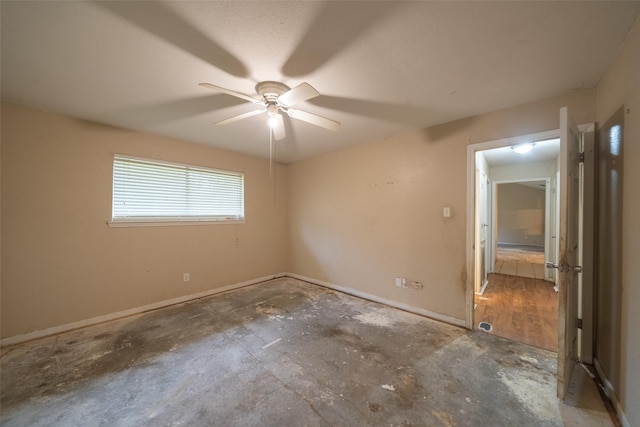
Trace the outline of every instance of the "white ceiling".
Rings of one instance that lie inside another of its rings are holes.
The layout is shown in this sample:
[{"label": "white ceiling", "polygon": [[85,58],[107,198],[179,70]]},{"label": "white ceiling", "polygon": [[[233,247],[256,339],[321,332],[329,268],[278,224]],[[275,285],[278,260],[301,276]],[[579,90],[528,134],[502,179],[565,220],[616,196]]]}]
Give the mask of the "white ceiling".
[{"label": "white ceiling", "polygon": [[287,138],[278,142],[278,159],[287,162],[397,134],[597,85],[639,13],[640,2],[396,2],[255,2],[243,1],[117,2],[1,2],[2,98],[7,101],[126,128],[146,131],[264,157],[269,154],[266,118],[263,114],[222,127],[211,123],[253,109],[253,104],[197,86],[204,81],[252,96],[257,81],[278,80],[292,87],[307,81],[322,94],[298,107],[343,123],[336,133],[287,118]]},{"label": "white ceiling", "polygon": [[560,140],[558,138],[547,140],[535,142],[533,148],[528,153],[522,154],[516,153],[510,146],[486,150],[480,152],[485,158],[490,167],[527,163],[546,162],[556,159],[559,154],[560,146]]}]

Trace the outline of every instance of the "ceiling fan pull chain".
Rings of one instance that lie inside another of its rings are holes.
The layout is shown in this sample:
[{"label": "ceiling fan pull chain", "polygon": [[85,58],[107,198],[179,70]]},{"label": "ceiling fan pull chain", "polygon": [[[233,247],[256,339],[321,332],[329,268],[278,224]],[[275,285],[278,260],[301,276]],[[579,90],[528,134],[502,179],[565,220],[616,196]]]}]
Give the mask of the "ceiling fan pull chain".
[{"label": "ceiling fan pull chain", "polygon": [[270,178],[272,177],[273,173],[273,138],[274,130],[271,128],[269,128],[269,140],[270,138],[269,145],[269,160],[270,174]]},{"label": "ceiling fan pull chain", "polygon": [[270,150],[270,178],[272,178],[273,194],[273,202],[274,208],[276,205],[276,172],[274,168],[275,152],[275,148],[273,144],[275,129],[271,128],[269,132],[270,138],[270,144],[269,142]]}]

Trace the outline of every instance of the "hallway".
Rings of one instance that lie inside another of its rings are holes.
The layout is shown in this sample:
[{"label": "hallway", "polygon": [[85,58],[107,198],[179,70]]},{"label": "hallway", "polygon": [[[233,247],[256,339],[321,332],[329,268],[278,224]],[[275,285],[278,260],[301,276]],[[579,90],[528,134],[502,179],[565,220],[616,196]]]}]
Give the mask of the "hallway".
[{"label": "hallway", "polygon": [[524,277],[518,277],[502,274],[489,274],[489,283],[482,295],[475,294],[475,301],[476,307],[474,317],[476,329],[481,322],[486,322],[492,325],[491,333],[503,337],[553,351],[557,351],[558,337],[558,324],[557,320],[558,304],[557,294],[553,288],[553,283],[539,279]]}]

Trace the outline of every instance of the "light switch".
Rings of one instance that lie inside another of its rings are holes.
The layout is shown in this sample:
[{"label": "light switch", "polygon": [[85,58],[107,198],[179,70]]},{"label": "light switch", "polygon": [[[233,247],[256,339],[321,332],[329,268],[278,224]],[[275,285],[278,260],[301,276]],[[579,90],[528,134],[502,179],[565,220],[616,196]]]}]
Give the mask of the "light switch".
[{"label": "light switch", "polygon": [[450,207],[444,207],[443,210],[443,217],[447,218],[451,217],[451,212]]}]

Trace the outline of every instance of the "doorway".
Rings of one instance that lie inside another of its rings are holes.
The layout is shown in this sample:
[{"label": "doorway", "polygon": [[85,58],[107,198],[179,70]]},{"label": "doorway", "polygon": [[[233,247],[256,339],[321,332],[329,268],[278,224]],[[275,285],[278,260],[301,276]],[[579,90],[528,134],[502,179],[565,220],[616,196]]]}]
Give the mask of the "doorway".
[{"label": "doorway", "polygon": [[548,279],[544,264],[546,259],[550,259],[548,245],[550,240],[549,236],[550,218],[553,217],[552,206],[549,202],[551,189],[550,185],[551,179],[547,178],[539,180],[527,180],[508,182],[497,182],[493,193],[497,199],[496,206],[497,251],[495,261],[495,273],[512,276],[541,279]]},{"label": "doorway", "polygon": [[[571,376],[577,361],[582,361],[592,356],[591,342],[593,334],[592,287],[592,273],[590,252],[593,248],[593,237],[589,230],[593,228],[592,215],[585,214],[582,206],[593,206],[593,169],[594,123],[577,127],[567,107],[560,108],[560,129],[540,133],[468,145],[467,150],[467,276],[468,283],[466,327],[475,329],[475,289],[473,284],[478,282],[480,269],[476,262],[476,252],[480,249],[477,245],[480,225],[477,221],[478,216],[475,210],[478,198],[475,179],[477,169],[488,167],[486,160],[478,161],[480,152],[491,149],[512,147],[513,152],[518,145],[532,142],[536,144],[560,137],[560,150],[555,163],[557,170],[549,176],[558,176],[556,187],[558,210],[556,232],[556,262],[547,260],[546,267],[556,269],[555,277],[558,290],[558,321],[557,325],[558,343],[557,389],[559,398],[563,399],[567,394]],[[511,171],[519,165],[511,165]]]},{"label": "doorway", "polygon": [[555,232],[556,205],[554,197],[560,140],[556,138],[532,139],[531,151],[520,154],[512,149],[513,145],[476,151],[476,215],[478,222],[476,242],[476,261],[479,271],[474,298],[474,329],[481,329],[493,334],[553,351],[558,351],[558,297],[554,288],[553,277],[544,266],[545,260],[554,260],[555,251],[551,249]]}]

